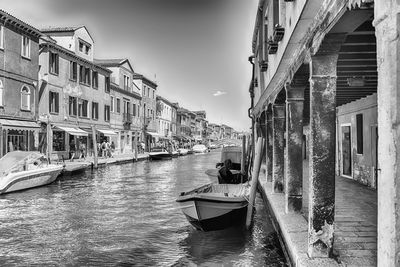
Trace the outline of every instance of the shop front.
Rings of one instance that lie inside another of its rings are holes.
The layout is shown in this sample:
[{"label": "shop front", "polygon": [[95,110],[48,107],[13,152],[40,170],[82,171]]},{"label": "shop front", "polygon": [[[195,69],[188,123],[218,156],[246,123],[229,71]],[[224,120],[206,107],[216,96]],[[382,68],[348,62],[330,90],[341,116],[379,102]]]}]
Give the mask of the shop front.
[{"label": "shop front", "polygon": [[22,151],[33,151],[38,150],[39,142],[39,136],[40,126],[36,122],[32,121],[11,120],[7,119],[0,119],[0,157],[11,151],[21,150]]},{"label": "shop front", "polygon": [[81,129],[77,127],[71,126],[67,126],[54,124],[52,128],[52,138],[53,142],[52,147],[52,155],[58,158],[69,159],[73,156],[74,158],[85,157],[88,155],[88,148],[90,148],[89,140],[89,136],[88,132]]}]

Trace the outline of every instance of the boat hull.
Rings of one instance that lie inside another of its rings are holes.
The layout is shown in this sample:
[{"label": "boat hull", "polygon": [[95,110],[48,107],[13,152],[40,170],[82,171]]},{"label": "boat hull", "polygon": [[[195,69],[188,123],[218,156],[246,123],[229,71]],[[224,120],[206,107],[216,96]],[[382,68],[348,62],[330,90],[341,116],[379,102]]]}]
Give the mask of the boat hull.
[{"label": "boat hull", "polygon": [[247,212],[247,206],[242,208],[233,210],[219,216],[209,218],[203,220],[194,218],[189,216],[185,214],[186,217],[190,224],[197,229],[203,231],[213,231],[225,229],[232,226],[238,225],[242,225],[245,221],[246,216]]},{"label": "boat hull", "polygon": [[164,160],[171,159],[172,157],[172,155],[168,153],[156,153],[150,152],[149,155],[149,159],[152,160]]},{"label": "boat hull", "polygon": [[183,213],[191,224],[197,229],[204,231],[211,231],[224,229],[231,226],[243,223],[246,216],[248,204],[248,198],[247,194],[239,193],[240,189],[245,189],[244,185],[219,185],[213,186],[222,189],[238,189],[236,192],[232,191],[229,194],[229,191],[209,192],[210,185],[207,185],[189,192],[183,193],[177,200]]},{"label": "boat hull", "polygon": [[38,169],[34,170],[11,173],[5,177],[4,176],[0,182],[0,194],[8,193],[27,189],[41,186],[49,184],[55,181],[58,176],[61,172],[63,168],[62,166],[55,166],[50,168],[42,169]]}]

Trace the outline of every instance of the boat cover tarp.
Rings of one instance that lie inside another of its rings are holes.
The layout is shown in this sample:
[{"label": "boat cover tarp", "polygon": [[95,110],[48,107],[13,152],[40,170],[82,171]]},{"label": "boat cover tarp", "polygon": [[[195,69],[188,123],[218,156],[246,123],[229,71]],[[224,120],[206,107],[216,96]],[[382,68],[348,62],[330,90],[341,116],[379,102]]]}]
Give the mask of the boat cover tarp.
[{"label": "boat cover tarp", "polygon": [[0,159],[0,176],[2,176],[20,165],[22,165],[26,161],[29,163],[33,161],[37,160],[43,157],[43,154],[40,153],[36,151],[11,151],[13,152],[9,152],[4,156]]}]

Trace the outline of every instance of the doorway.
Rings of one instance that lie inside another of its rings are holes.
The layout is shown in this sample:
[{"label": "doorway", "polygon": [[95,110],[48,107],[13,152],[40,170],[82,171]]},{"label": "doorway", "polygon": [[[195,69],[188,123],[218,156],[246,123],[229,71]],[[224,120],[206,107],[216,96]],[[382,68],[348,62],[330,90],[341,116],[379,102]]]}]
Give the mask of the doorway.
[{"label": "doorway", "polygon": [[341,145],[342,155],[342,176],[348,177],[352,178],[352,166],[351,145],[351,125],[342,125],[341,129],[342,131],[341,141],[342,147]]}]

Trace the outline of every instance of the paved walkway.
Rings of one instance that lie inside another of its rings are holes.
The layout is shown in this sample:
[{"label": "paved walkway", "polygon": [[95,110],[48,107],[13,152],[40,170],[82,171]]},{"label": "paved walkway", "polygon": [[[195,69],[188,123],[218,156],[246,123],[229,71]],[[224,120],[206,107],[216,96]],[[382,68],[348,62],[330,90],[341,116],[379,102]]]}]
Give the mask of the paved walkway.
[{"label": "paved walkway", "polygon": [[[376,190],[371,189],[351,179],[342,177],[336,177],[335,204],[335,232],[334,249],[339,255],[339,259],[348,265],[361,266],[376,266],[377,262],[377,194]],[[307,221],[308,211],[308,179],[303,179],[303,214]],[[308,178],[308,161],[304,161],[303,168],[303,176]]]},{"label": "paved walkway", "polygon": [[[133,162],[134,160],[134,156],[136,156],[132,153],[128,153],[130,154],[119,154],[115,155],[111,158],[104,158],[100,157],[98,160],[98,166],[105,166],[109,164],[115,164],[127,162]],[[87,157],[84,159],[75,159],[71,162],[70,160],[63,161],[66,166],[66,170],[75,166],[84,164],[88,167],[92,165],[92,162],[94,165],[94,161],[93,157]],[[148,158],[148,153],[144,153],[142,154],[138,154],[138,160],[143,160]]]},{"label": "paved walkway", "polygon": [[[336,182],[336,195],[335,228],[334,253],[338,255],[337,262],[344,266],[377,266],[377,192],[348,178],[337,177]],[[296,260],[304,266],[313,265],[312,262],[305,262],[304,252],[306,254],[307,238],[308,194],[308,179],[304,179],[303,186],[303,214],[287,215],[284,212],[284,198],[283,194],[272,194],[271,183],[265,183],[265,176],[260,176],[261,186],[266,192],[266,196],[271,203],[270,204],[280,226],[287,229],[282,231],[285,237],[293,248],[289,248],[296,254]],[[304,162],[304,177],[308,177],[308,162]]]}]

